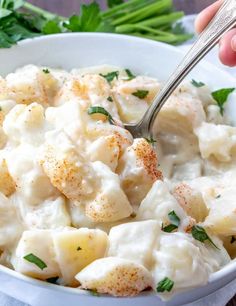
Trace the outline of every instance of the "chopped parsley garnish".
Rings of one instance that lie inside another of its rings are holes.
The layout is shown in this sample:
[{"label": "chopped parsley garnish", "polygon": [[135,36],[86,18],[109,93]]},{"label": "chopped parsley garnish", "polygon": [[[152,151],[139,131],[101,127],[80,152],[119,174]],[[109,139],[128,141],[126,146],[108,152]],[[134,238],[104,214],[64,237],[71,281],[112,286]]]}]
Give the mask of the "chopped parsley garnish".
[{"label": "chopped parsley garnish", "polygon": [[125,71],[128,77],[126,80],[131,80],[137,77],[128,69],[125,69]]},{"label": "chopped parsley garnish", "polygon": [[151,138],[144,138],[148,143],[153,145],[154,144],[158,141],[154,140],[151,136]]},{"label": "chopped parsley garnish", "polygon": [[180,223],[180,218],[176,215],[175,211],[171,211],[168,215],[168,217],[171,223],[168,225],[164,227],[162,223],[162,231],[166,232],[170,232],[169,233],[173,231],[179,227]]},{"label": "chopped parsley garnish", "polygon": [[79,251],[83,249],[79,246],[77,249],[77,251]]},{"label": "chopped parsley garnish", "polygon": [[167,277],[166,277],[161,281],[157,284],[157,286],[156,291],[159,292],[163,292],[168,291],[169,293],[172,289],[174,285],[174,282],[170,279]]},{"label": "chopped parsley garnish", "polygon": [[212,92],[212,94],[211,94],[213,98],[217,103],[218,107],[219,105],[221,115],[223,116],[224,112],[224,106],[227,101],[230,94],[234,92],[235,88],[225,88]]},{"label": "chopped parsley garnish", "polygon": [[216,199],[222,198],[221,197],[220,193],[219,195],[216,196]]},{"label": "chopped parsley garnish", "polygon": [[236,239],[235,236],[232,236],[231,239],[230,243],[233,244],[235,241],[236,243]]},{"label": "chopped parsley garnish", "polygon": [[205,86],[205,83],[196,81],[197,80],[192,79],[191,84],[194,86],[198,88]]},{"label": "chopped parsley garnish", "polygon": [[24,259],[31,263],[35,264],[36,266],[42,270],[45,270],[43,269],[47,268],[47,266],[44,261],[43,261],[38,257],[31,253],[29,254],[25,256],[24,255]]},{"label": "chopped parsley garnish", "polygon": [[109,112],[104,109],[103,107],[97,106],[92,106],[94,107],[90,107],[88,110],[88,114],[90,115],[95,114],[102,114],[107,117],[107,118],[109,122],[109,123],[114,125],[115,123],[114,119],[112,117]]},{"label": "chopped parsley garnish", "polygon": [[143,99],[146,98],[149,93],[149,91],[145,90],[137,90],[136,92],[132,93],[132,95],[139,98],[139,99]]},{"label": "chopped parsley garnish", "polygon": [[46,279],[47,282],[53,284],[57,284],[57,282],[59,278],[60,277],[53,277]]},{"label": "chopped parsley garnish", "polygon": [[110,96],[106,99],[110,102],[113,102],[113,98]]},{"label": "chopped parsley garnish", "polygon": [[45,74],[49,74],[50,72],[50,70],[46,68],[42,70]]},{"label": "chopped parsley garnish", "polygon": [[209,241],[212,245],[218,249],[219,249],[214,243],[210,237],[209,237],[204,228],[198,225],[196,225],[192,227],[192,229],[191,233],[193,237],[194,238],[199,241],[203,243],[206,241]]},{"label": "chopped parsley garnish", "polygon": [[99,296],[99,294],[96,289],[93,289],[89,290],[91,294],[91,295],[95,296]]},{"label": "chopped parsley garnish", "polygon": [[118,79],[119,73],[119,71],[115,71],[111,72],[105,75],[104,74],[100,74],[100,76],[104,77],[108,82],[109,83],[111,83],[115,78]]}]

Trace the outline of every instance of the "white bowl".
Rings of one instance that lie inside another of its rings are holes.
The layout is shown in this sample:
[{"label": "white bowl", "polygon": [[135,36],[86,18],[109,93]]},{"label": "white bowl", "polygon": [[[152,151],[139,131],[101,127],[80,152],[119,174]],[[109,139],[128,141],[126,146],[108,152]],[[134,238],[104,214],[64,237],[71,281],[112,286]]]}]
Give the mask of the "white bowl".
[{"label": "white bowl", "polygon": [[[177,48],[164,44],[148,40],[121,35],[84,33],[76,34],[64,34],[48,36],[25,41],[10,49],[0,49],[0,74],[4,75],[15,70],[16,68],[27,64],[46,65],[50,67],[69,69],[80,67],[85,67],[103,64],[108,64],[115,65],[130,69],[137,74],[146,74],[156,77],[161,80],[165,80],[171,73],[183,56],[183,55]],[[168,306],[181,305],[195,301],[212,293],[222,287],[226,285],[234,279],[236,274],[236,262],[231,263],[220,271],[213,274],[207,285],[176,295],[171,301],[164,303],[157,297],[147,292],[133,298],[117,298],[106,296],[95,297],[90,294],[77,289],[67,288],[61,287],[32,279],[19,274],[5,267],[0,266],[0,290],[5,293],[33,306],[53,306],[51,305],[63,306],[67,305],[74,306],[82,305],[87,306],[91,305],[96,306],[141,306],[145,305],[154,306]],[[228,74],[203,61],[189,76],[197,80],[202,81],[208,84],[214,89],[225,87],[235,87],[235,79]],[[236,95],[232,95],[226,109],[229,114],[236,114],[236,107],[235,101]],[[236,124],[236,115],[234,121]]]}]

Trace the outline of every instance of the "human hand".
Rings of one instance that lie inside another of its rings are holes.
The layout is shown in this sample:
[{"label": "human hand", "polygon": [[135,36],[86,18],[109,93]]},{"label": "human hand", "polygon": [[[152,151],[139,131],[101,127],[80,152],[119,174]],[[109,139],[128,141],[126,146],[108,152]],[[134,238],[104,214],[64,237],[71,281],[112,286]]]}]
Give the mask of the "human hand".
[{"label": "human hand", "polygon": [[[219,55],[221,62],[226,65],[231,67],[236,66],[236,29],[233,29],[226,33],[220,42],[220,46]],[[218,0],[218,1],[207,8],[200,13],[196,20],[195,26],[196,30],[198,33],[202,32],[211,20],[215,15],[220,7],[223,1],[224,0]]]}]

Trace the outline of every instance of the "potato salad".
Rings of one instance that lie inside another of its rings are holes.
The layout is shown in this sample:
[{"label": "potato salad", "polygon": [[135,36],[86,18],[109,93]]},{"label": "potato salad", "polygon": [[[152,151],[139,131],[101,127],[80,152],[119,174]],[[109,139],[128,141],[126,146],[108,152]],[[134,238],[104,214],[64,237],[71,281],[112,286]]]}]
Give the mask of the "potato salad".
[{"label": "potato salad", "polygon": [[174,93],[158,115],[152,137],[136,139],[124,128],[123,123],[134,123],[140,119],[162,87],[160,81],[147,76],[136,76],[134,71],[124,68],[109,66],[74,69],[70,72],[58,69],[28,65],[0,79],[0,263],[24,275],[55,284],[85,290],[90,294],[107,294],[120,297],[136,295],[147,289],[164,299],[169,299],[176,293],[207,284],[212,274],[231,262],[236,255],[236,131],[225,112],[225,103],[235,89],[231,88],[220,89],[214,92],[199,80],[185,81]]}]

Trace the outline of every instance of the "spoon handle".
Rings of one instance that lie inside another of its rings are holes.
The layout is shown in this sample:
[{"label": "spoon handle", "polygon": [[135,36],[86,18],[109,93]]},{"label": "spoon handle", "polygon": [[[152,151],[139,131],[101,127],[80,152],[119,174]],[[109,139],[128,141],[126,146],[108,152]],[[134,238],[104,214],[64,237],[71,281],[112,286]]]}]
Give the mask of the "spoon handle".
[{"label": "spoon handle", "polygon": [[171,76],[166,83],[164,87],[155,99],[153,103],[147,111],[139,124],[139,128],[142,135],[150,135],[156,117],[159,112],[164,104],[173,92],[186,76],[206,54],[218,43],[223,34],[236,25],[236,0],[225,0],[218,12],[207,27],[202,33],[199,37],[195,43]]}]

